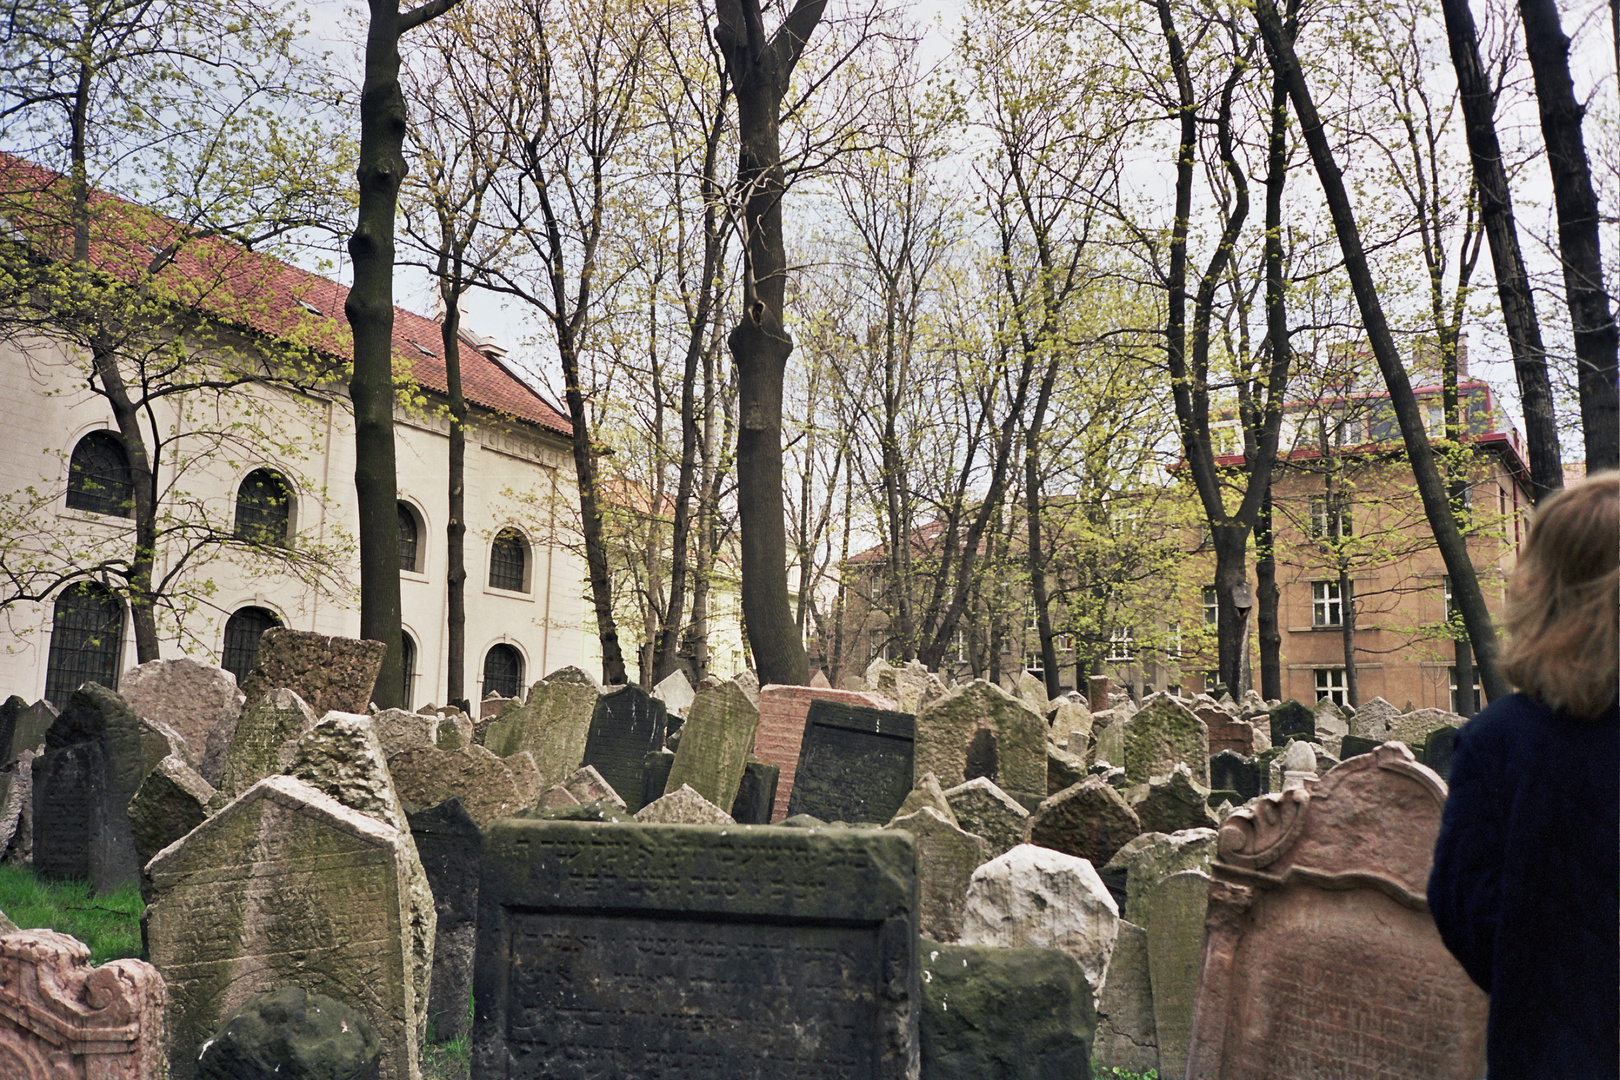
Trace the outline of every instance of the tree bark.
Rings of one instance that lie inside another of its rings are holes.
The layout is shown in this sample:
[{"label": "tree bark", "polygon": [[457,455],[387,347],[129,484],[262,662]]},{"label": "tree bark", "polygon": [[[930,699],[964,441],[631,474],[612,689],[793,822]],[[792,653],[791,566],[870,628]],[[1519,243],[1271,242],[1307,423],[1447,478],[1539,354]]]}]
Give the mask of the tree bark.
[{"label": "tree bark", "polygon": [[786,188],[779,143],[780,107],[793,70],[821,16],[827,0],[797,0],[790,14],[767,41],[758,0],[725,0],[719,6],[715,33],[738,101],[739,166],[737,183],[744,199],[745,272],[742,316],[727,340],[740,377],[737,466],[740,519],[743,615],[760,682],[802,685],[808,681],[807,657],[795,624],[788,588],[781,435],[784,374],[793,343],[784,325],[786,270],[781,203]]},{"label": "tree bark", "polygon": [[1257,625],[1260,649],[1261,695],[1266,701],[1282,698],[1280,649],[1281,637],[1278,609],[1280,590],[1276,584],[1272,500],[1269,490],[1262,502],[1255,529]]},{"label": "tree bark", "polygon": [[465,564],[465,431],[468,413],[461,382],[459,334],[460,268],[458,258],[455,277],[441,279],[441,293],[445,306],[441,338],[446,369],[450,416],[448,458],[447,585],[447,702],[471,709],[465,695],[466,635],[465,585],[467,576]]},{"label": "tree bark", "polygon": [[1599,210],[1582,133],[1583,106],[1576,101],[1569,65],[1569,40],[1563,33],[1555,0],[1519,0],[1527,53],[1531,64],[1559,222],[1559,245],[1578,367],[1578,386],[1588,473],[1620,467],[1620,387],[1617,382],[1620,335],[1604,284],[1601,250]]},{"label": "tree bark", "polygon": [[1476,27],[1467,0],[1441,0],[1453,65],[1458,78],[1460,102],[1478,196],[1479,210],[1490,250],[1524,416],[1531,477],[1531,497],[1534,502],[1563,487],[1561,452],[1545,350],[1518,239],[1508,180],[1494,123],[1495,97],[1479,56]]},{"label": "tree bark", "polygon": [[1256,17],[1274,68],[1285,80],[1328,205],[1369,342],[1390,395],[1419,492],[1438,547],[1453,582],[1454,594],[1475,650],[1487,694],[1494,699],[1510,691],[1496,668],[1497,637],[1472,561],[1451,509],[1445,486],[1423,426],[1420,410],[1383,312],[1360,239],[1360,234],[1346,188],[1293,48],[1292,36],[1287,32],[1272,0],[1256,0]]}]

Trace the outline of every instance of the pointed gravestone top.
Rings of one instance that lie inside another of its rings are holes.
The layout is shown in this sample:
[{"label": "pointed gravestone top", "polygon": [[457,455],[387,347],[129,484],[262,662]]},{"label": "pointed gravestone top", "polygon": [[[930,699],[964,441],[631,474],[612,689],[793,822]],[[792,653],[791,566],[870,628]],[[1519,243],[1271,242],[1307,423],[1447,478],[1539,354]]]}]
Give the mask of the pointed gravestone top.
[{"label": "pointed gravestone top", "polygon": [[987,776],[1006,792],[1039,797],[1047,790],[1047,726],[1043,715],[995,685],[981,679],[959,685],[921,709],[916,720],[915,774],[919,776],[932,770],[944,785],[954,786],[977,776]]},{"label": "pointed gravestone top", "polygon": [[1207,726],[1179,701],[1167,694],[1159,693],[1146,698],[1140,709],[1124,723],[1124,765],[1128,782],[1144,783],[1154,776],[1169,775],[1178,763],[1187,764],[1194,779],[1207,786],[1208,777],[1209,737]]},{"label": "pointed gravestone top", "polygon": [[760,693],[760,683],[756,674],[750,670],[741,671],[733,678],[732,682],[742,689],[756,709],[758,708]]},{"label": "pointed gravestone top", "polygon": [[635,820],[643,823],[701,825],[730,825],[735,823],[731,816],[701,795],[689,785],[684,785],[647,805],[635,815]]},{"label": "pointed gravestone top", "polygon": [[1031,813],[987,778],[981,776],[943,792],[961,828],[985,838],[990,845],[992,856],[997,856],[1028,840]]},{"label": "pointed gravestone top", "polygon": [[931,772],[924,775],[893,816],[897,818],[915,813],[925,807],[931,807],[953,824],[959,824],[955,814],[940,785],[936,776]]},{"label": "pointed gravestone top", "polygon": [[669,712],[684,716],[692,703],[695,691],[686,673],[680,669],[673,672],[657,684],[652,691],[652,696],[664,702]]},{"label": "pointed gravestone top", "polygon": [[1400,712],[1394,705],[1379,696],[1361,704],[1349,725],[1349,734],[1382,742],[1390,733],[1390,721],[1398,717]]},{"label": "pointed gravestone top", "polygon": [[1037,712],[1044,716],[1048,709],[1049,702],[1044,681],[1026,670],[1020,673],[1016,681],[1017,696]]},{"label": "pointed gravestone top", "polygon": [[586,685],[599,689],[599,684],[595,678],[579,667],[570,665],[556,670],[549,674],[543,681],[549,684],[563,684]]},{"label": "pointed gravestone top", "polygon": [[826,675],[822,670],[818,669],[811,677],[809,681],[809,685],[814,688],[825,689],[831,688],[831,684]]}]

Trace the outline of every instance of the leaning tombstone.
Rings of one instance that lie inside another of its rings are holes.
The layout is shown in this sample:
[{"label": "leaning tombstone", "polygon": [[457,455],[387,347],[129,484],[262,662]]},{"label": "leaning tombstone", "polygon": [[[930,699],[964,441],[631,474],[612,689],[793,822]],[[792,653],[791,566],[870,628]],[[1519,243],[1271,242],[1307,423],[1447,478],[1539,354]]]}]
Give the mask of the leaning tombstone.
[{"label": "leaning tombstone", "polygon": [[1430,735],[1443,726],[1461,727],[1466,719],[1457,714],[1437,709],[1420,709],[1391,719],[1387,739],[1404,742],[1417,754],[1421,754]]},{"label": "leaning tombstone", "polygon": [[0,751],[7,754],[4,764],[14,763],[23,752],[38,752],[44,745],[46,733],[58,716],[58,710],[48,701],[42,699],[18,712],[8,746],[0,747]]},{"label": "leaning tombstone", "polygon": [[739,824],[768,824],[773,811],[780,770],[775,766],[756,760],[750,760],[745,767],[738,791],[730,810],[731,817]]},{"label": "leaning tombstone", "polygon": [[735,824],[734,818],[706,799],[689,785],[682,784],[675,790],[646,805],[634,815],[634,820],[646,824],[726,825]]},{"label": "leaning tombstone", "polygon": [[1380,744],[1387,739],[1390,731],[1390,722],[1402,715],[1396,707],[1381,697],[1376,697],[1371,700],[1360,704],[1348,724],[1350,735],[1374,740],[1376,744]]},{"label": "leaning tombstone", "polygon": [[656,685],[652,692],[652,696],[662,701],[665,705],[668,712],[684,716],[694,700],[694,690],[691,682],[684,670],[676,670]]},{"label": "leaning tombstone", "polygon": [[1306,706],[1295,700],[1289,700],[1281,703],[1270,710],[1270,738],[1273,746],[1284,746],[1292,739],[1312,740],[1315,736],[1316,724],[1315,714]]},{"label": "leaning tombstone", "polygon": [[1442,944],[1424,898],[1447,787],[1401,744],[1390,743],[1345,761],[1322,777],[1235,811],[1222,828],[1211,872],[1208,935],[1192,1029],[1188,1075],[1224,1080],[1306,1076],[1377,1076],[1400,1080],[1474,1080],[1483,1075],[1487,999]]},{"label": "leaning tombstone", "polygon": [[1129,783],[1147,783],[1151,777],[1170,774],[1179,763],[1187,765],[1194,780],[1208,787],[1209,738],[1206,724],[1169,694],[1158,693],[1148,697],[1124,726],[1124,761],[1113,763],[1123,765]]},{"label": "leaning tombstone", "polygon": [[573,795],[580,804],[600,803],[621,812],[627,811],[626,803],[593,766],[587,764],[563,780],[559,785]]},{"label": "leaning tombstone", "polygon": [[481,880],[472,1072],[474,1076],[653,1076],[675,1080],[739,1080],[769,1075],[808,1080],[900,1080],[918,1075],[915,848],[909,836],[897,830],[733,828],[511,819],[493,825],[486,839]]},{"label": "leaning tombstone", "polygon": [[1149,832],[1175,833],[1182,830],[1215,828],[1219,825],[1209,806],[1210,789],[1194,780],[1187,765],[1178,763],[1168,776],[1153,777],[1147,784],[1131,789],[1127,794],[1127,801],[1138,816],[1142,830]]},{"label": "leaning tombstone", "polygon": [[735,799],[748,758],[753,749],[760,711],[749,699],[743,688],[733,681],[697,695],[685,724],[667,784],[672,790],[688,785],[715,806],[730,806]]},{"label": "leaning tombstone", "polygon": [[245,699],[230,671],[186,657],[148,661],[125,671],[119,680],[119,692],[137,716],[147,720],[162,722],[175,730],[184,741],[186,753],[194,761],[202,760],[211,731],[221,723],[234,723],[242,708]]},{"label": "leaning tombstone", "polygon": [[[178,840],[207,819],[209,806],[216,794],[215,789],[176,755],[171,755],[164,758],[143,780],[129,804],[128,813],[139,865],[143,868],[159,851]],[[150,886],[143,869],[141,881],[143,896],[149,896]]]},{"label": "leaning tombstone", "polygon": [[915,719],[911,714],[819,700],[811,703],[807,715],[794,789],[788,805],[789,816],[805,813],[832,821],[884,823],[893,817],[912,789]]},{"label": "leaning tombstone", "polygon": [[11,1080],[142,1080],[164,1076],[165,983],[155,967],[138,959],[119,959],[92,969],[89,946],[68,935],[43,929],[14,931],[0,935],[0,1074]]},{"label": "leaning tombstone", "polygon": [[[625,803],[625,808],[632,813],[640,807],[641,774],[646,754],[662,749],[666,733],[666,704],[636,685],[605,688],[598,699],[589,724],[582,761],[585,766],[593,767]],[[567,782],[549,778],[553,782]]]},{"label": "leaning tombstone", "polygon": [[36,755],[33,750],[24,750],[7,771],[9,780],[5,787],[4,799],[0,803],[0,861],[16,865],[28,865],[32,863],[33,810],[33,761]]},{"label": "leaning tombstone", "polygon": [[154,898],[147,911],[147,951],[169,986],[168,1028],[172,1080],[193,1080],[199,1050],[229,1014],[254,995],[289,985],[324,994],[365,1011],[383,1045],[379,1080],[414,1080],[418,1076],[415,981],[412,977],[411,911],[405,873],[415,851],[406,834],[287,775],[265,778],[149,863]]},{"label": "leaning tombstone", "polygon": [[1098,1000],[1098,1017],[1093,1056],[1100,1066],[1135,1073],[1145,1073],[1159,1070],[1156,1029],[1154,1022],[1146,930],[1122,918],[1109,965],[1106,981]]},{"label": "leaning tombstone", "polygon": [[333,711],[366,714],[387,647],[383,642],[324,635],[278,627],[263,632],[253,666],[241,688],[245,701],[255,702],[274,689],[287,688],[294,690],[318,715]]},{"label": "leaning tombstone", "polygon": [[582,765],[592,717],[596,711],[600,690],[595,680],[580,668],[569,666],[552,673],[531,688],[527,702],[519,708],[503,710],[499,718],[488,727],[483,740],[485,746],[503,758],[525,751],[531,752],[544,786],[555,785]]},{"label": "leaning tombstone", "polygon": [[661,797],[665,792],[675,756],[674,751],[660,750],[646,755],[644,760],[640,791],[640,805],[644,806]]},{"label": "leaning tombstone", "polygon": [[475,952],[479,862],[483,843],[483,832],[457,799],[452,798],[440,804],[407,814],[410,830],[433,894],[437,919],[428,1009],[430,1037],[439,1042],[448,1042],[468,1033],[467,1015]]},{"label": "leaning tombstone", "polygon": [[[1123,912],[1124,916],[1146,927],[1151,918],[1147,908],[1148,898],[1159,883],[1178,873],[1192,871],[1208,874],[1218,834],[1213,828],[1198,828],[1167,834],[1159,833],[1145,834],[1130,845],[1136,849],[1128,856],[1127,897]],[[1126,857],[1124,850],[1116,860]]]},{"label": "leaning tombstone", "polygon": [[0,769],[10,763],[11,757],[10,752],[19,719],[28,707],[26,700],[16,695],[10,695],[0,706],[0,755],[6,755],[0,761]]},{"label": "leaning tombstone", "polygon": [[1123,845],[1143,831],[1138,817],[1118,791],[1098,776],[1092,776],[1070,788],[1049,797],[1040,804],[1031,821],[1030,843],[1089,860],[1095,866],[1104,866]]},{"label": "leaning tombstone", "polygon": [[391,708],[379,710],[371,714],[372,725],[386,758],[391,758],[402,751],[416,747],[432,747],[437,745],[438,721],[436,717],[404,709]]},{"label": "leaning tombstone", "polygon": [[1371,738],[1355,735],[1346,735],[1341,742],[1341,760],[1347,760],[1352,757],[1370,752],[1378,747],[1384,740]]},{"label": "leaning tombstone", "polygon": [[813,701],[826,701],[860,707],[889,708],[893,704],[880,694],[846,689],[834,690],[792,685],[768,684],[760,690],[760,716],[753,752],[759,760],[776,766],[779,770],[776,800],[772,813],[772,820],[780,820],[787,816],[803,741],[809,709]]},{"label": "leaning tombstone", "polygon": [[514,815],[529,805],[520,792],[508,763],[482,746],[471,744],[458,750],[449,751],[420,747],[404,751],[389,761],[388,766],[399,798],[408,808],[427,808],[456,798],[466,814],[482,828],[498,818]]},{"label": "leaning tombstone", "polygon": [[992,857],[996,857],[1029,840],[1031,813],[985,777],[977,777],[942,793],[962,829],[985,838],[990,845]]},{"label": "leaning tombstone", "polygon": [[316,724],[318,716],[294,690],[278,688],[247,704],[235,725],[232,738],[226,744],[210,743],[210,753],[197,771],[227,798],[233,798],[267,776],[282,772],[290,762],[292,751],[298,737]]},{"label": "leaning tombstone", "polygon": [[965,900],[970,881],[976,869],[991,858],[990,846],[983,838],[965,831],[933,807],[925,807],[911,814],[895,817],[885,828],[904,830],[912,835],[917,845],[919,891],[918,928],[923,935],[943,942],[955,941],[960,934]]}]

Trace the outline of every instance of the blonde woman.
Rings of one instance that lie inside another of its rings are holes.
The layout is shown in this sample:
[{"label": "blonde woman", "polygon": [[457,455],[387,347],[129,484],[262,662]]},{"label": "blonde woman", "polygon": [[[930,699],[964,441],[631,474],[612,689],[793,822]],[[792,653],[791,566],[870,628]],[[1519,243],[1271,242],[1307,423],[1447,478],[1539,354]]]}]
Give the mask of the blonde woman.
[{"label": "blonde woman", "polygon": [[1509,587],[1503,672],[1521,691],[1491,704],[1461,728],[1427,895],[1444,943],[1491,998],[1487,1050],[1489,1080],[1600,1080],[1620,1076],[1620,707],[1617,700],[1617,629],[1620,607],[1620,473],[1605,471],[1545,501],[1536,513]]}]

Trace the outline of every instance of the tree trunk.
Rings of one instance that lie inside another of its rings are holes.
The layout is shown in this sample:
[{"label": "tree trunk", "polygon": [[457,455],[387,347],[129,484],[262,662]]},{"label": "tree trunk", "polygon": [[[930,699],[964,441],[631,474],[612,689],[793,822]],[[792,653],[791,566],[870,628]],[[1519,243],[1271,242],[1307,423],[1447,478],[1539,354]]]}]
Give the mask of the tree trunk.
[{"label": "tree trunk", "polygon": [[1474,21],[1467,0],[1441,0],[1473,169],[1481,219],[1489,245],[1525,421],[1533,502],[1563,487],[1561,452],[1545,350],[1517,235],[1509,185],[1494,122],[1495,95],[1481,64]]},{"label": "tree trunk", "polygon": [[1620,351],[1620,337],[1604,284],[1601,250],[1599,210],[1582,133],[1583,108],[1575,98],[1569,66],[1569,40],[1563,33],[1555,0],[1519,0],[1527,53],[1531,64],[1559,222],[1559,245],[1578,367],[1578,383],[1588,473],[1620,467],[1620,389],[1617,385],[1617,355]]},{"label": "tree trunk", "polygon": [[1280,593],[1275,577],[1275,566],[1272,499],[1269,490],[1263,500],[1255,528],[1257,625],[1260,649],[1261,695],[1266,701],[1282,698],[1280,649],[1281,637],[1278,609]]},{"label": "tree trunk", "polygon": [[1486,692],[1493,699],[1510,692],[1496,667],[1497,645],[1496,632],[1464,540],[1453,516],[1446,489],[1425,431],[1417,401],[1398,354],[1372,278],[1349,197],[1296,56],[1291,35],[1286,32],[1272,0],[1257,0],[1255,13],[1275,70],[1283,75],[1322,186],[1368,338],[1390,396],[1428,520],[1453,584],[1454,595],[1474,646]]},{"label": "tree trunk", "polygon": [[465,693],[466,650],[465,565],[465,431],[468,413],[461,382],[459,335],[459,304],[462,291],[458,272],[455,278],[441,280],[441,295],[446,309],[441,331],[441,340],[446,369],[450,417],[448,458],[447,585],[447,664],[446,701],[471,711]]},{"label": "tree trunk", "polygon": [[739,189],[744,195],[745,274],[742,317],[729,336],[728,344],[739,373],[739,414],[737,464],[744,622],[760,682],[802,685],[808,681],[807,657],[795,625],[788,591],[781,435],[784,374],[793,343],[784,325],[786,271],[781,202],[786,189],[779,142],[780,107],[793,70],[811,33],[819,22],[826,0],[800,0],[767,42],[758,0],[732,0],[719,6],[716,33],[738,101]]}]

